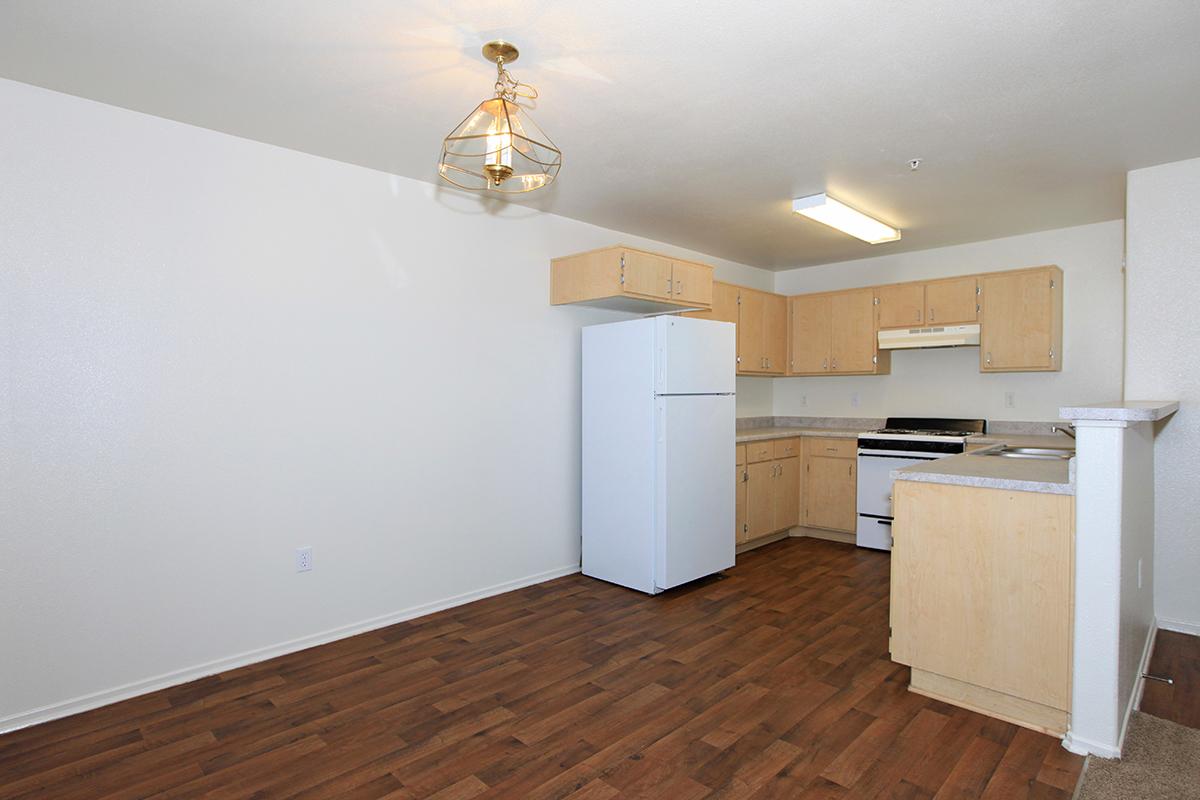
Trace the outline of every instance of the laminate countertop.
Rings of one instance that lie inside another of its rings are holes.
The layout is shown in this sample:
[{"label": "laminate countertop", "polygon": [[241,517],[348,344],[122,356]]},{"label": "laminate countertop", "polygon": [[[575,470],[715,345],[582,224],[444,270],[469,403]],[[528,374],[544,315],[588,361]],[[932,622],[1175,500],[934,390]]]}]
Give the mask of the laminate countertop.
[{"label": "laminate countertop", "polygon": [[988,439],[1004,439],[976,452],[942,458],[895,470],[891,474],[893,479],[1020,491],[1071,495],[1075,494],[1075,458],[1066,459],[1011,458],[979,454],[1005,445],[1034,447],[1051,445],[1064,446],[1063,437],[1039,436],[997,437],[989,434]]},{"label": "laminate countertop", "polygon": [[779,427],[778,427],[759,428],[745,429],[737,432],[735,441],[739,444],[750,442],[799,437],[815,437],[856,439],[862,430],[858,428]]}]

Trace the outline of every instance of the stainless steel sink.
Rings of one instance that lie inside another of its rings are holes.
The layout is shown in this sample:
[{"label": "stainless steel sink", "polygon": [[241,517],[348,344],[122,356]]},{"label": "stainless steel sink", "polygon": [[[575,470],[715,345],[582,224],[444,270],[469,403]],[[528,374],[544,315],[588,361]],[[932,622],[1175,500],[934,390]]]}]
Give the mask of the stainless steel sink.
[{"label": "stainless steel sink", "polygon": [[1005,447],[980,452],[976,455],[1016,458],[1054,460],[1068,460],[1075,455],[1075,449],[1059,448],[1017,447],[1003,446]]}]

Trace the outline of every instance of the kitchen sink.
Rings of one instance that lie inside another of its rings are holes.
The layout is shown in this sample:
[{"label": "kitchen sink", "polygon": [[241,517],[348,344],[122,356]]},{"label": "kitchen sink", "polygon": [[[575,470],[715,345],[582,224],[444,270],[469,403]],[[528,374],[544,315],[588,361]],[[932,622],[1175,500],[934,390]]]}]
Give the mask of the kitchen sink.
[{"label": "kitchen sink", "polygon": [[980,452],[976,455],[1016,458],[1055,460],[1067,460],[1075,456],[1075,450],[1070,448],[1020,447],[1005,446],[1000,448]]}]

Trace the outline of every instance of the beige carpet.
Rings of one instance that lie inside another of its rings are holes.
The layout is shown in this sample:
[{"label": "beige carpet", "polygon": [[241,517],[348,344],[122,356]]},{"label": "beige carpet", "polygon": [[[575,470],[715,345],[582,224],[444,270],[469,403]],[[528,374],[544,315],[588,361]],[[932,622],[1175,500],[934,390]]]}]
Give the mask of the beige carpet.
[{"label": "beige carpet", "polygon": [[1077,800],[1200,800],[1200,730],[1193,729],[1140,712],[1134,712],[1130,721],[1120,761],[1089,758]]}]

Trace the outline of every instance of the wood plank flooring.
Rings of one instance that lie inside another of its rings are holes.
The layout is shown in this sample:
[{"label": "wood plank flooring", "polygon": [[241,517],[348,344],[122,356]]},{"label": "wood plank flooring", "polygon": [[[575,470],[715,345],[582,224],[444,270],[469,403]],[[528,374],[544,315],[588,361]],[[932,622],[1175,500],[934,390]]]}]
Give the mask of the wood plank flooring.
[{"label": "wood plank flooring", "polygon": [[1170,677],[1175,681],[1173,685],[1147,679],[1139,709],[1146,713],[1193,728],[1200,728],[1200,637],[1160,629],[1156,635],[1148,670],[1149,674]]},{"label": "wood plank flooring", "polygon": [[887,659],[888,557],[852,546],[810,539],[790,539],[744,554],[729,573],[654,598],[575,575],[0,737],[0,798],[353,798],[568,798],[586,800],[613,798],[902,798],[1069,799],[1083,765],[1058,740],[907,692],[908,670]]}]

